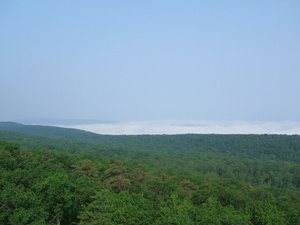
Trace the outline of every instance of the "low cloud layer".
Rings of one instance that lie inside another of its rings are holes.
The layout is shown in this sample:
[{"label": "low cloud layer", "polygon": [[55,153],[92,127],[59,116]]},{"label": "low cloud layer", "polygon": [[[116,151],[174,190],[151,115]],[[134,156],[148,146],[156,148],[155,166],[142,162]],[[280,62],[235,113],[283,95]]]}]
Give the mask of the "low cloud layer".
[{"label": "low cloud layer", "polygon": [[274,134],[286,134],[291,135],[296,134],[300,135],[300,122],[285,121],[281,122],[257,122],[235,121],[162,121],[138,121],[136,122],[126,122],[103,124],[97,124],[79,125],[67,126],[70,128],[74,128],[89,131],[100,134],[108,134],[117,135],[126,134],[130,135],[137,134],[184,134],[188,133],[203,134]]}]

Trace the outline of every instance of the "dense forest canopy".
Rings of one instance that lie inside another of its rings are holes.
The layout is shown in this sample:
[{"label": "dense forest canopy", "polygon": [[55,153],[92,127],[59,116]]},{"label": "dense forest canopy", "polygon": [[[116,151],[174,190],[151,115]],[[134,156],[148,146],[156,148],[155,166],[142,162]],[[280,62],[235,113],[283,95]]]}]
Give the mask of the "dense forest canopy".
[{"label": "dense forest canopy", "polygon": [[203,135],[197,134],[175,135],[100,135],[78,130],[44,126],[31,126],[13,123],[0,123],[0,224],[183,224],[300,224],[300,137],[296,135],[221,135],[211,134]]},{"label": "dense forest canopy", "polygon": [[[219,154],[228,155],[232,157],[243,158],[267,160],[286,161],[290,161],[300,163],[299,149],[300,149],[300,135],[228,135],[206,134],[191,134],[169,135],[102,135],[75,129],[71,129],[48,126],[32,125],[25,125],[9,122],[0,122],[0,131],[10,131],[30,135],[34,135],[35,140],[37,136],[40,137],[53,138],[67,140],[73,140],[77,142],[81,142],[106,146],[111,146],[134,149],[174,153],[178,154],[190,152],[195,153],[203,152],[210,153],[214,152]],[[29,143],[23,137],[23,144],[27,144],[27,148]]]}]

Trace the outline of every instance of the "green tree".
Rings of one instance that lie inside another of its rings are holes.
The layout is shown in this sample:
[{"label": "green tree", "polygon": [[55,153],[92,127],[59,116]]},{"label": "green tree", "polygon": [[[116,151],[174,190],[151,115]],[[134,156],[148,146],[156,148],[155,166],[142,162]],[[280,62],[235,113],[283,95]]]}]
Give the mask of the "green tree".
[{"label": "green tree", "polygon": [[179,193],[177,192],[173,192],[175,193],[171,194],[170,199],[166,204],[166,205],[161,207],[160,212],[161,216],[157,219],[156,224],[161,224],[186,225],[190,225],[194,224],[194,223],[191,217],[190,212],[192,210],[193,206],[190,201],[181,196],[185,195],[179,191]]},{"label": "green tree", "polygon": [[122,161],[116,160],[114,164],[112,164],[108,170],[106,172],[108,178],[106,179],[105,183],[109,185],[113,191],[114,190],[117,194],[118,193],[127,189],[130,183],[130,181],[128,178],[127,173],[126,175],[127,168],[124,166]]},{"label": "green tree", "polygon": [[11,224],[26,225],[28,224],[33,225],[44,224],[47,217],[47,212],[40,207],[42,203],[38,197],[33,191],[27,190],[22,186],[18,186],[14,184],[8,182],[4,185],[2,185],[0,193],[0,224]]},{"label": "green tree", "polygon": [[114,193],[107,190],[103,190],[96,193],[94,197],[94,201],[89,204],[79,215],[80,220],[79,224],[90,225],[113,225],[128,224],[132,225],[139,224],[152,224],[150,219],[153,219],[153,212],[151,206],[148,201],[138,194],[130,194],[127,190],[119,193]]},{"label": "green tree", "polygon": [[239,210],[235,210],[231,205],[227,206],[222,206],[220,202],[214,197],[209,197],[205,203],[204,203],[198,208],[194,211],[194,219],[197,223],[207,225],[224,225],[237,224],[244,225],[251,224],[250,219],[249,221],[249,216],[245,214],[241,211]]},{"label": "green tree", "polygon": [[67,174],[65,173],[57,173],[47,177],[43,182],[36,184],[35,188],[43,203],[42,207],[47,211],[49,215],[48,218],[48,222],[56,221],[56,225],[63,224],[70,224],[74,217],[76,213],[73,212],[74,208],[74,187]]},{"label": "green tree", "polygon": [[285,216],[283,212],[279,211],[275,205],[267,201],[253,201],[249,203],[249,204],[246,208],[246,210],[251,217],[251,221],[253,224],[266,225],[282,225],[287,224],[289,223],[285,220]]}]

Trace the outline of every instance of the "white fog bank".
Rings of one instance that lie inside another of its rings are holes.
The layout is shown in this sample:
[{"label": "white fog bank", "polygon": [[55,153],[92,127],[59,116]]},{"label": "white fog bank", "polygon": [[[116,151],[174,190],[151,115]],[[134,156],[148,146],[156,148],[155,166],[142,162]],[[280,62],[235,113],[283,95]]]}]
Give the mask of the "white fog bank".
[{"label": "white fog bank", "polygon": [[63,126],[63,127],[74,128],[101,134],[121,135],[152,134],[184,134],[188,133],[203,134],[276,134],[286,134],[291,135],[296,134],[300,135],[300,122],[287,121],[279,122],[259,122],[237,121],[133,121],[131,122],[107,123],[98,124],[78,125]]}]

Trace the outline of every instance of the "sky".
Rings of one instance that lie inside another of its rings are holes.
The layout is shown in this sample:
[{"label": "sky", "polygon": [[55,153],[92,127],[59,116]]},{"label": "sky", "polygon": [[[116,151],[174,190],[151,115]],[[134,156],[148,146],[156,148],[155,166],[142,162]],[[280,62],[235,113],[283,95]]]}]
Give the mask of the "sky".
[{"label": "sky", "polygon": [[248,1],[230,0],[198,1],[194,0],[182,1],[173,0],[147,1],[127,0],[104,1],[54,0],[50,1],[28,0],[1,0],[0,8],[0,121],[8,121],[29,118],[46,118],[83,119],[128,123],[134,121],[242,121],[250,123],[279,123],[288,121],[300,122],[300,0],[258,0]]}]

